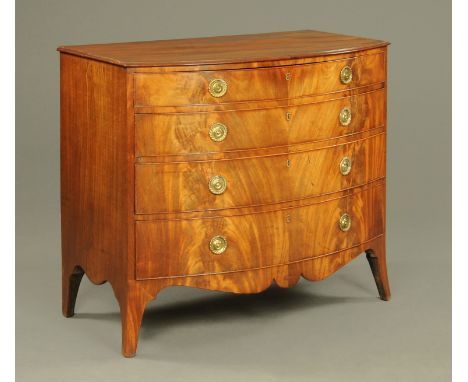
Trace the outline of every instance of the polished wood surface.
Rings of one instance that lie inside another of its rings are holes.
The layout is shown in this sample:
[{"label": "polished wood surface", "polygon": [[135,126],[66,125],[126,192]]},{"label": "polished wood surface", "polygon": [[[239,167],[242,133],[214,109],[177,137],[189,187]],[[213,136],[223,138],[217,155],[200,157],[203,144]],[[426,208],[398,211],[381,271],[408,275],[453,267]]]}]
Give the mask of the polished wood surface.
[{"label": "polished wood surface", "polygon": [[148,293],[147,302],[154,298],[162,288],[175,285],[195,287],[205,289],[235,293],[258,293],[263,291],[274,283],[283,288],[293,287],[302,277],[310,281],[324,280],[356,257],[366,252],[372,254],[374,263],[379,265],[375,269],[378,280],[378,288],[383,291],[382,300],[390,300],[390,294],[386,269],[385,244],[385,236],[381,235],[374,239],[362,243],[354,247],[347,249],[330,253],[323,256],[314,257],[282,265],[238,272],[231,272],[185,277],[172,277],[149,280],[143,280],[138,282]]},{"label": "polished wood surface", "polygon": [[[71,277],[71,283],[75,285],[77,266],[83,269],[89,278],[100,284],[108,279],[116,289],[127,279],[128,230],[127,217],[131,206],[128,202],[127,196],[133,186],[128,177],[127,168],[128,152],[127,107],[127,75],[124,69],[67,55],[61,55],[61,182],[62,268],[65,280]],[[72,298],[67,298],[64,302],[64,312],[71,313]],[[109,139],[109,131],[113,132],[112,139]],[[123,288],[116,293],[125,293]]]},{"label": "polished wood surface", "polygon": [[212,64],[256,62],[286,60],[346,53],[366,50],[379,47],[384,47],[389,44],[383,41],[364,38],[310,30],[299,31],[199,38],[123,43],[65,46],[59,47],[59,51],[127,67],[148,67]]},{"label": "polished wood surface", "polygon": [[[148,214],[160,212],[167,212],[220,209],[276,203],[300,199],[338,191],[366,183],[385,176],[385,158],[382,154],[385,150],[385,134],[381,133],[369,138],[321,149],[296,153],[231,160],[198,161],[155,164],[151,163],[137,164],[135,170],[135,201],[137,214]],[[211,194],[208,186],[211,176],[222,175],[227,180],[227,189],[222,195]],[[347,175],[340,174],[340,161],[347,156],[352,162],[351,172]]]},{"label": "polished wood surface", "polygon": [[[319,63],[268,68],[221,71],[206,71],[159,73],[145,74],[141,73],[135,74],[135,107],[211,104],[239,102],[257,100],[281,99],[294,98],[308,95],[329,93],[368,85],[385,81],[385,54],[362,55],[354,58]],[[225,95],[217,98],[210,94],[209,89],[210,81],[222,78],[227,84],[227,90]],[[352,82],[345,84],[340,81],[340,72],[346,66],[351,67],[353,73]]]},{"label": "polished wood surface", "polygon": [[[376,91],[307,104],[273,108],[224,112],[135,114],[136,157],[161,157],[156,160],[187,154],[186,159],[198,159],[202,154],[221,153],[225,156],[233,151],[252,150],[274,147],[280,147],[285,150],[284,146],[323,140],[336,137],[341,137],[383,126],[385,122],[385,91],[381,89]],[[209,129],[216,123],[223,123],[228,129],[227,137],[221,142],[213,142],[209,136]],[[351,121],[348,126],[341,126],[339,119],[340,112],[346,107],[350,109],[352,114]]]},{"label": "polished wood surface", "polygon": [[366,251],[366,257],[369,263],[372,273],[374,277],[379,294],[380,298],[385,301],[389,300],[391,295],[390,292],[386,264],[385,251],[379,252],[372,248],[367,250]]},{"label": "polished wood surface", "polygon": [[[352,247],[383,234],[383,183],[354,191],[350,196],[338,196],[309,201],[309,205],[264,213],[204,219],[141,221],[136,223],[136,278],[140,279],[231,272],[270,267],[320,256]],[[217,255],[212,253],[209,248],[209,242],[214,235],[221,235],[227,239],[228,247],[224,253]],[[343,213],[347,213],[351,216],[352,222],[349,231],[341,232],[338,222]],[[321,222],[311,226],[310,222]]]},{"label": "polished wood surface", "polygon": [[74,308],[80,282],[84,272],[93,283],[101,284],[109,280],[120,306],[123,329],[123,354],[131,355],[136,345],[136,336],[131,334],[135,308],[128,294],[136,293],[130,282],[134,260],[133,223],[133,178],[133,149],[134,141],[132,104],[129,97],[133,82],[128,80],[128,74],[124,69],[68,55],[62,54],[60,63],[61,69],[61,228],[62,238],[62,312],[67,317],[74,316]]},{"label": "polished wood surface", "polygon": [[[179,285],[237,293],[259,293],[274,282],[283,287],[292,287],[302,276],[310,280],[324,279],[365,251],[381,298],[390,299],[385,253],[386,42],[308,31],[260,35],[58,48],[61,52],[61,178],[63,315],[73,316],[80,282],[84,274],[95,284],[110,282],[120,307],[122,323],[122,352],[127,358],[135,355],[141,322],[146,304],[164,287]],[[208,93],[208,82],[214,78],[224,78],[229,86],[225,96],[216,99]],[[209,193],[208,182],[212,175],[224,175],[229,186],[221,196]],[[216,121],[229,127],[226,140],[213,142],[207,132]],[[209,242],[215,234],[227,237],[227,250],[217,256],[210,251]],[[353,79],[347,86],[340,82],[340,72],[345,64],[353,68]],[[343,127],[338,115],[345,106],[351,109],[351,123]],[[352,168],[348,175],[341,175],[339,165],[344,156],[351,158]],[[337,222],[345,212],[351,217],[351,228],[344,233]]]}]

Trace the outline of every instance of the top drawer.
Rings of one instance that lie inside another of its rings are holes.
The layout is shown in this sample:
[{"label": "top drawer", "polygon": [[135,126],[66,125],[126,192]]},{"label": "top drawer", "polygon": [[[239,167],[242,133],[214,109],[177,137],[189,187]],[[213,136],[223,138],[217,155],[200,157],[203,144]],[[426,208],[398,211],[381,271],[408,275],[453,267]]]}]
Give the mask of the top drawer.
[{"label": "top drawer", "polygon": [[244,101],[284,99],[340,91],[385,81],[385,53],[358,56],[353,58],[311,64],[252,69],[186,72],[150,73],[135,74],[135,106],[173,106],[204,105]]}]

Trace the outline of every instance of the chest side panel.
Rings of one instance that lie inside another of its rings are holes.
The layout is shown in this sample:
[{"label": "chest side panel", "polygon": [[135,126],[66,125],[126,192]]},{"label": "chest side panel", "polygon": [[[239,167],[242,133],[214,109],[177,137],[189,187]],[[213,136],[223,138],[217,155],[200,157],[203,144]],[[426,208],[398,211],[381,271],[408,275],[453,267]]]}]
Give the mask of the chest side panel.
[{"label": "chest side panel", "polygon": [[100,283],[106,280],[125,279],[127,272],[128,226],[128,213],[130,206],[127,193],[132,192],[133,186],[128,177],[128,143],[130,134],[127,128],[127,73],[123,68],[61,53],[61,198],[62,242],[64,263],[81,266],[93,282]]}]

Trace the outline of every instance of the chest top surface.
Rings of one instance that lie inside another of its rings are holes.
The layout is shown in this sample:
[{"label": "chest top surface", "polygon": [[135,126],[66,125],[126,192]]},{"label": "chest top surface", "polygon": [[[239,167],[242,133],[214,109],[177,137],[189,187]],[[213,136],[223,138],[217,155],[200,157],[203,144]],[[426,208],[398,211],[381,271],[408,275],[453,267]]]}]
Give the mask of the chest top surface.
[{"label": "chest top surface", "polygon": [[125,67],[144,67],[206,65],[284,60],[349,53],[386,46],[388,43],[384,41],[311,30],[256,34],[167,40],[68,46],[62,46],[57,49],[61,52],[76,55]]}]

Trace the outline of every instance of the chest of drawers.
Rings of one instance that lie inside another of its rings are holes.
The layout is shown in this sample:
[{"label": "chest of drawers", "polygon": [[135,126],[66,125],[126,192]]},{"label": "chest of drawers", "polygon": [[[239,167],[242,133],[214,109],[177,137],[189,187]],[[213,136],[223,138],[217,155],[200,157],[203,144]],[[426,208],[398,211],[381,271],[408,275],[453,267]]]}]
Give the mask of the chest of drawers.
[{"label": "chest of drawers", "polygon": [[61,73],[61,184],[63,315],[72,316],[80,282],[85,273],[94,284],[110,283],[120,306],[122,323],[122,351],[125,356],[134,356],[145,305],[164,287],[177,285],[240,293],[258,293],[275,283],[282,287],[292,287],[301,276],[309,280],[323,280],[360,254],[366,253],[381,299],[390,299],[386,267],[385,238],[386,82],[387,42],[314,31],[292,32],[161,41],[60,47]]}]

